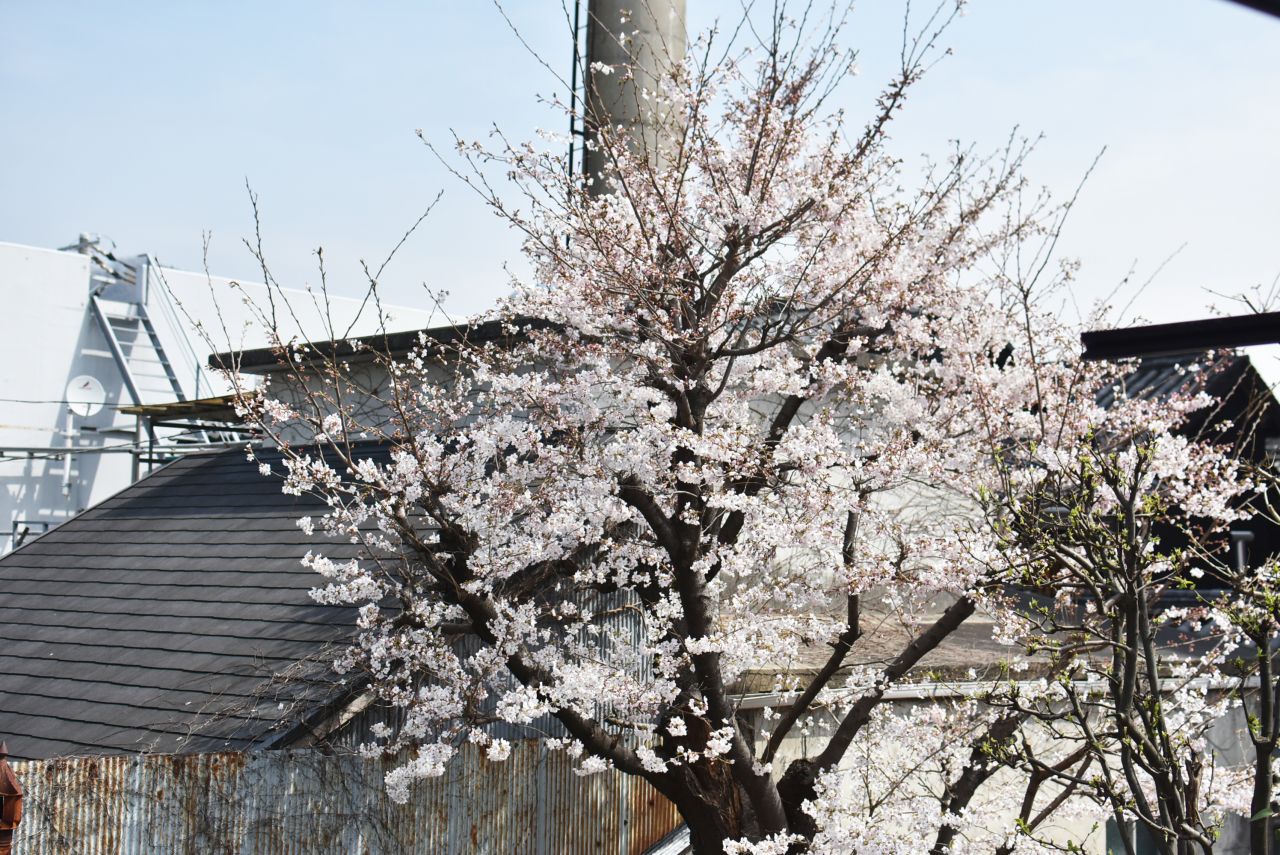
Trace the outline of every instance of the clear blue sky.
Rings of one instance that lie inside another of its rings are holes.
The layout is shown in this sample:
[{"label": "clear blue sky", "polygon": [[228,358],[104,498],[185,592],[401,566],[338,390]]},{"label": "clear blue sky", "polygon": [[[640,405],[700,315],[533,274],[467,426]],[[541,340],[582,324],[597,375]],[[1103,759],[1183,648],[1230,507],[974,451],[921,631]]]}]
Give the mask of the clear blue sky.
[{"label": "clear blue sky", "polygon": [[[563,122],[537,102],[560,86],[514,38],[491,2],[192,2],[0,0],[0,240],[46,246],[70,244],[81,230],[104,233],[127,252],[149,252],[171,265],[199,268],[202,231],[213,232],[210,266],[219,274],[258,279],[240,239],[253,231],[244,179],[261,195],[267,250],[284,284],[314,282],[313,247],[324,245],[336,291],[355,294],[359,287],[357,259],[380,259],[441,188],[445,199],[385,277],[390,300],[420,304],[422,282],[452,291],[451,308],[459,313],[482,309],[507,287],[503,262],[518,262],[517,240],[434,162],[413,131],[447,143],[450,129],[474,138],[495,123],[517,139]],[[1082,259],[1081,301],[1108,292],[1135,263],[1141,280],[1180,246],[1187,245],[1134,305],[1137,312],[1156,321],[1199,314],[1213,298],[1204,289],[1235,293],[1280,276],[1280,21],[1220,0],[975,0],[949,35],[955,52],[921,85],[894,131],[894,146],[905,156],[942,151],[953,137],[994,148],[1014,126],[1046,136],[1028,171],[1033,180],[1068,194],[1099,149],[1109,147],[1068,230],[1064,250]],[[846,97],[856,115],[889,71],[903,9],[902,0],[863,0],[850,35],[864,50],[862,75]],[[561,0],[505,0],[508,12],[529,43],[552,64],[567,69],[570,50]],[[738,8],[737,0],[687,0],[693,28]]]}]

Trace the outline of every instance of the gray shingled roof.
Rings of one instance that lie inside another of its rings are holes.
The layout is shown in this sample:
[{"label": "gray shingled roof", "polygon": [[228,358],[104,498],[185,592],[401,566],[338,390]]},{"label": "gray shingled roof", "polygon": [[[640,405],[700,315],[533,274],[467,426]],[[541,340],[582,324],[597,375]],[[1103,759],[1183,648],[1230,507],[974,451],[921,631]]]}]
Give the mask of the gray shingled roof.
[{"label": "gray shingled roof", "polygon": [[[183,752],[241,749],[289,740],[302,719],[349,694],[329,668],[335,648],[352,633],[354,610],[314,604],[307,592],[319,579],[297,561],[316,542],[297,529],[296,518],[324,509],[314,498],[282,495],[278,479],[263,477],[241,449],[183,457],[72,520],[0,560],[0,734],[17,758],[144,751]],[[354,547],[340,543],[325,550],[336,558],[349,557]]]},{"label": "gray shingled roof", "polygon": [[[1162,399],[1179,393],[1190,394],[1206,389],[1216,396],[1224,396],[1232,388],[1223,382],[1228,375],[1233,379],[1248,367],[1248,358],[1231,353],[1218,354],[1212,357],[1205,353],[1196,352],[1148,357],[1142,358],[1119,385],[1128,397]],[[1109,407],[1114,403],[1118,387],[1108,386],[1099,391],[1097,399],[1102,406]]]}]

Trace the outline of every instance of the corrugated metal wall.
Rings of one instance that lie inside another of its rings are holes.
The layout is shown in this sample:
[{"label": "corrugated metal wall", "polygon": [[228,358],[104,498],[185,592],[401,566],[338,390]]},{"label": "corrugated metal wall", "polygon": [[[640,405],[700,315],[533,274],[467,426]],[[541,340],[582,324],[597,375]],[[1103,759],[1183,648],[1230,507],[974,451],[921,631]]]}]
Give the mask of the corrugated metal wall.
[{"label": "corrugated metal wall", "polygon": [[382,781],[395,762],[326,755],[311,751],[266,752],[257,754],[133,755],[18,762],[13,765],[26,793],[15,853],[25,855],[182,853],[186,855],[309,855],[313,853],[506,853],[639,855],[680,823],[674,807],[643,781],[614,772],[583,778],[573,775],[574,762],[562,753],[548,753],[532,740],[515,745],[507,762],[489,762],[471,745],[450,765],[446,776],[417,786],[408,805],[395,805],[386,797]]}]

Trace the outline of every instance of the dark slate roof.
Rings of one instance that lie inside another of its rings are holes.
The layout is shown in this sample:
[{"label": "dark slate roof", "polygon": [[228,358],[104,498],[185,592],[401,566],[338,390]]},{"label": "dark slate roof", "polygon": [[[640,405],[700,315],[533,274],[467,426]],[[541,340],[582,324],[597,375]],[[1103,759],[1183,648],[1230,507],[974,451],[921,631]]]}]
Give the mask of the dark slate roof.
[{"label": "dark slate roof", "polygon": [[1245,457],[1259,462],[1266,453],[1265,440],[1280,437],[1280,412],[1275,389],[1271,388],[1247,355],[1231,352],[1220,352],[1216,354],[1187,353],[1143,358],[1119,385],[1100,390],[1097,401],[1104,406],[1110,406],[1120,386],[1130,398],[1163,398],[1177,393],[1190,394],[1205,391],[1216,400],[1211,406],[1192,414],[1182,432],[1190,435],[1206,435],[1210,430],[1217,440],[1233,442]]},{"label": "dark slate roof", "polygon": [[[1210,354],[1201,352],[1144,357],[1119,384],[1130,397],[1161,398],[1179,393],[1188,394],[1205,391],[1215,399],[1212,405],[1191,414],[1179,432],[1191,437],[1205,437],[1230,446],[1233,454],[1244,460],[1258,463],[1274,458],[1280,439],[1280,406],[1276,394],[1249,356],[1231,351]],[[1248,550],[1257,560],[1280,553],[1280,529],[1266,512],[1261,512],[1232,524],[1233,529],[1251,531],[1255,537]],[[1166,545],[1185,544],[1185,538],[1173,529],[1161,533]],[[1195,584],[1201,590],[1222,584],[1220,579],[1210,572]],[[1109,407],[1117,391],[1113,387],[1100,391],[1098,402]],[[1225,544],[1220,559],[1229,563],[1233,560]]]},{"label": "dark slate roof", "polygon": [[[242,749],[289,741],[301,722],[351,694],[330,669],[335,651],[352,633],[355,610],[315,604],[307,592],[321,580],[298,562],[316,541],[297,529],[297,518],[324,512],[318,499],[282,495],[278,478],[263,477],[241,449],[183,457],[0,560],[0,734],[16,758],[146,751],[183,752]],[[325,552],[338,559],[354,556],[355,545],[327,543]],[[260,452],[263,461],[279,463],[277,452]]]},{"label": "dark slate roof", "polygon": [[1231,353],[1214,356],[1203,352],[1183,353],[1142,358],[1131,372],[1117,385],[1104,388],[1099,392],[1098,403],[1109,408],[1121,388],[1129,398],[1164,398],[1176,394],[1191,394],[1214,387],[1211,391],[1220,396],[1223,392],[1221,379],[1224,373],[1237,374],[1248,366],[1248,358]]}]

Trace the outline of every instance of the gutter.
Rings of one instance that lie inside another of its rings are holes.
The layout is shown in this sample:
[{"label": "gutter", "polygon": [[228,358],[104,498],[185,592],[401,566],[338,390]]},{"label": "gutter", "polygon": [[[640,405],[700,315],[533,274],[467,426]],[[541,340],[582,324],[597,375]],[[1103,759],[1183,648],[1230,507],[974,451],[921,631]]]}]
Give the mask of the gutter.
[{"label": "gutter", "polygon": [[345,691],[340,691],[336,697],[305,714],[291,726],[275,731],[252,747],[256,751],[262,751],[313,746],[321,742],[348,723],[372,704],[377,696],[367,688],[367,681],[363,680],[353,686],[347,687]]},{"label": "gutter", "polygon": [[[1008,682],[987,680],[968,682],[927,682],[896,685],[889,688],[882,696],[882,700],[935,700],[953,698],[974,698],[1006,686],[1022,689],[1040,688],[1041,680],[1029,680]],[[738,695],[737,710],[763,709],[789,706],[801,693],[769,692]],[[1240,688],[1255,689],[1260,685],[1257,676],[1242,681],[1219,677],[1213,678],[1201,677],[1188,681],[1167,680],[1171,687],[1187,685],[1193,688],[1222,691]],[[1102,692],[1108,684],[1105,680],[1072,681],[1076,687],[1088,693]],[[835,691],[850,698],[860,697],[866,691],[848,689]]]}]

